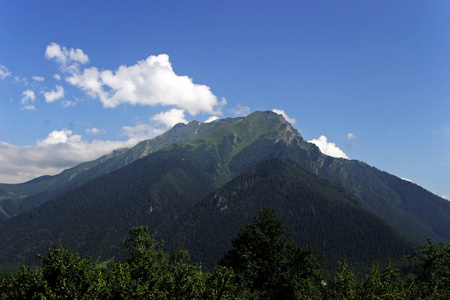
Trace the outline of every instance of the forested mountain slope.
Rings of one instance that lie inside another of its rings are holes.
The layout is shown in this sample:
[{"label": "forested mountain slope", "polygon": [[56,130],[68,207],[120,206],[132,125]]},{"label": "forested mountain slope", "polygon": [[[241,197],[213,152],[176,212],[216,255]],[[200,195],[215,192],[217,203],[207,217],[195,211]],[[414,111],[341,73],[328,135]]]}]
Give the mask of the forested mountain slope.
[{"label": "forested mountain slope", "polygon": [[159,234],[173,249],[180,244],[184,245],[194,261],[201,262],[211,268],[223,256],[224,250],[231,247],[230,241],[241,224],[249,222],[259,209],[267,207],[276,208],[277,214],[284,219],[288,230],[299,245],[310,245],[323,254],[331,269],[336,262],[347,259],[352,262],[360,264],[375,261],[394,261],[411,252],[414,246],[381,219],[365,209],[361,201],[343,189],[336,188],[326,181],[304,171],[295,165],[279,158],[271,158],[230,181],[196,204]]},{"label": "forested mountain slope", "polygon": [[150,140],[143,141],[139,143],[131,149],[118,149],[93,161],[82,163],[59,174],[54,176],[43,176],[21,184],[0,184],[0,220],[14,216],[38,206],[43,203],[62,194],[69,189],[79,186],[105,174],[119,169],[131,163],[156,151],[177,143],[183,142],[200,137],[214,130],[241,121],[243,118],[227,118],[211,123],[201,123],[197,121],[193,121],[188,124],[177,124],[170,130]]},{"label": "forested mountain slope", "polygon": [[[208,205],[218,205],[210,198],[222,193],[247,210],[253,210],[264,206],[277,207],[298,241],[314,245],[334,258],[353,249],[352,259],[372,261],[376,257],[390,257],[396,253],[403,253],[410,246],[405,238],[416,243],[425,243],[430,236],[435,242],[449,243],[450,234],[450,203],[417,186],[358,161],[334,158],[322,154],[316,146],[305,141],[297,130],[280,115],[270,112],[255,112],[244,118],[218,120],[207,124],[196,122],[176,126],[165,134],[100,162],[88,170],[75,176],[71,180],[81,180],[78,185],[63,184],[61,194],[35,208],[0,223],[0,254],[4,267],[9,267],[22,258],[30,259],[43,252],[50,242],[61,241],[80,253],[107,258],[120,255],[120,242],[131,226],[147,225],[152,234],[162,233],[169,243],[192,243],[195,259],[215,255],[199,246],[205,241],[189,239],[203,230],[212,230],[223,233],[233,226],[236,230],[242,222],[248,220],[256,211],[244,215],[220,204],[223,212],[208,210]],[[189,219],[193,212],[202,211],[208,212],[201,218],[210,218],[217,212],[216,227],[207,228],[209,220],[204,221],[205,228],[198,227],[197,218]],[[49,183],[48,177],[27,184]],[[1,185],[0,197],[11,192]],[[229,220],[220,219],[228,212],[233,212]],[[375,242],[365,241],[364,236],[371,236]],[[196,231],[188,232],[182,230],[190,226]],[[243,192],[232,197],[226,193]],[[190,225],[180,225],[182,219]],[[223,243],[229,236],[216,243]],[[50,193],[56,190],[44,191]]]},{"label": "forested mountain slope", "polygon": [[154,233],[173,220],[187,208],[212,191],[211,174],[194,160],[175,149],[169,152],[159,151],[121,169],[103,176],[47,202],[32,210],[0,223],[0,254],[4,267],[10,268],[18,261],[24,259],[31,263],[37,262],[37,253],[43,253],[52,242],[56,243],[60,240],[73,249],[87,255],[100,256],[104,259],[109,259],[113,256],[120,257],[122,249],[121,241],[131,227],[143,224],[148,225]]}]

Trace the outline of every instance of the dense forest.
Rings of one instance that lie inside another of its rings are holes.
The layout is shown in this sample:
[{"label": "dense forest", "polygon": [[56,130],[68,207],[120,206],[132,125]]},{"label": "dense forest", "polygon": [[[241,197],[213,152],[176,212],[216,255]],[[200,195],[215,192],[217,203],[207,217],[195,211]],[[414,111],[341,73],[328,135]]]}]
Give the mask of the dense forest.
[{"label": "dense forest", "polygon": [[38,265],[37,253],[43,253],[50,243],[60,240],[67,246],[84,256],[123,259],[126,254],[120,242],[131,227],[142,225],[148,226],[150,233],[158,239],[165,239],[167,250],[172,251],[181,243],[188,250],[194,262],[202,263],[205,268],[211,271],[230,244],[230,240],[241,224],[248,223],[261,207],[275,207],[284,220],[296,243],[311,245],[325,257],[325,270],[328,275],[337,267],[337,261],[345,259],[356,264],[358,273],[370,271],[372,261],[378,260],[385,265],[391,261],[398,265],[401,257],[415,250],[415,245],[406,240],[379,218],[365,209],[361,201],[350,194],[307,172],[287,160],[275,157],[264,161],[216,189],[210,175],[215,164],[214,153],[201,145],[194,150],[186,152],[181,146],[175,146],[169,151],[160,151],[126,167],[90,182],[15,218],[0,224],[0,238],[5,244],[0,250],[2,271],[12,271],[17,269],[17,261],[23,260],[32,265]]},{"label": "dense forest", "polygon": [[266,208],[259,211],[250,223],[242,225],[235,238],[231,239],[232,247],[219,261],[218,266],[212,271],[204,270],[201,265],[189,263],[189,253],[180,247],[169,253],[164,250],[164,240],[156,241],[143,226],[132,228],[122,243],[129,256],[124,260],[101,263],[90,258],[83,258],[61,244],[48,248],[46,255],[40,255],[41,266],[34,268],[20,264],[20,269],[16,274],[3,276],[0,280],[0,299],[447,299],[450,292],[450,246],[445,246],[441,243],[434,245],[429,239],[428,244],[405,258],[417,265],[407,273],[390,265],[382,270],[375,261],[370,274],[359,279],[353,272],[351,264],[345,261],[340,262],[333,277],[327,280],[323,273],[323,257],[308,246],[298,246],[286,232],[284,221],[277,216],[275,210]]},{"label": "dense forest", "polygon": [[402,265],[401,257],[415,250],[415,245],[407,241],[378,217],[364,209],[361,202],[343,189],[338,189],[327,182],[308,173],[285,160],[278,158],[272,158],[247,171],[216,190],[190,208],[174,222],[165,227],[163,231],[158,233],[158,237],[166,240],[168,248],[172,250],[180,243],[190,252],[193,261],[202,262],[203,266],[212,269],[223,254],[224,250],[231,246],[230,239],[243,223],[248,223],[261,207],[274,207],[283,219],[288,230],[296,243],[310,245],[324,256],[325,260],[324,264],[325,272],[330,275],[337,266],[337,261],[345,259],[357,265],[357,271],[361,274],[370,270],[372,261],[380,261],[384,266],[392,262],[398,265]]}]

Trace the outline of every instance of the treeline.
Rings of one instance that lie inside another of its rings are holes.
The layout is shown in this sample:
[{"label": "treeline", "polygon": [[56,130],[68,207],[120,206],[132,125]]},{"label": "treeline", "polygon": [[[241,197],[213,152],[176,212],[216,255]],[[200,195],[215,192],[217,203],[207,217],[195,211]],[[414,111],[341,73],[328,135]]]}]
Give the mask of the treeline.
[{"label": "treeline", "polygon": [[40,255],[42,266],[37,268],[28,267],[21,263],[19,271],[13,275],[0,278],[0,299],[268,299],[447,299],[450,292],[450,247],[442,244],[434,245],[431,240],[418,251],[407,257],[418,265],[417,272],[405,274],[391,266],[383,270],[375,263],[371,272],[365,279],[357,280],[350,265],[345,262],[340,263],[332,280],[326,283],[322,272],[323,258],[309,247],[298,247],[291,237],[285,234],[284,222],[276,216],[275,211],[271,209],[262,209],[252,222],[241,227],[236,238],[232,239],[232,249],[227,252],[212,272],[204,271],[200,265],[190,264],[188,251],[178,248],[170,254],[163,250],[164,241],[155,241],[144,226],[131,228],[129,237],[122,242],[129,255],[125,261],[103,263],[83,258],[60,244],[47,250],[46,256]]}]

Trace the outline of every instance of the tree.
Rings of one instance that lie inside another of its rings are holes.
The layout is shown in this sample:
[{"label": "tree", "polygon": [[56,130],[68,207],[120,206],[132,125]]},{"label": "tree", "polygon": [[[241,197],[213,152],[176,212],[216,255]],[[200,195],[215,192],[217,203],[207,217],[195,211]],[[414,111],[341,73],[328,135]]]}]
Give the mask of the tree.
[{"label": "tree", "polygon": [[82,258],[76,253],[72,253],[71,250],[59,244],[59,245],[47,249],[47,256],[39,255],[43,267],[34,269],[27,267],[22,263],[20,265],[20,271],[14,276],[4,282],[0,287],[0,297],[7,299],[103,299],[107,297],[108,290],[105,271],[95,262],[91,259],[86,259]]},{"label": "tree", "polygon": [[339,263],[336,274],[333,279],[331,285],[327,290],[327,299],[356,299],[357,281],[353,272],[351,265],[346,261]]},{"label": "tree", "polygon": [[98,263],[90,259],[81,258],[77,253],[72,253],[70,249],[60,245],[47,249],[47,256],[39,255],[43,265],[41,270],[42,274],[42,278],[46,284],[45,285],[50,297],[54,296],[55,298],[62,299],[97,298],[103,297],[106,290],[106,284],[104,270],[99,267]]},{"label": "tree", "polygon": [[323,278],[322,269],[322,257],[314,252],[310,247],[301,248],[296,245],[291,236],[286,236],[284,222],[277,217],[274,209],[262,209],[257,216],[253,219],[251,224],[246,224],[241,227],[236,238],[232,239],[233,248],[220,260],[219,264],[233,269],[245,285],[255,296],[264,299],[293,299],[297,297],[299,292],[315,294],[319,293],[320,282]]},{"label": "tree", "polygon": [[164,241],[155,242],[154,237],[149,235],[147,231],[147,227],[142,226],[131,228],[129,238],[124,240],[124,245],[130,255],[126,262],[111,267],[111,281],[121,283],[122,288],[113,292],[117,297],[125,295],[132,298],[143,298],[154,297],[160,299],[188,299],[201,298],[206,288],[205,278],[199,266],[188,264],[189,256],[188,252],[179,247],[171,254],[163,251]]},{"label": "tree", "polygon": [[207,286],[206,295],[205,299],[250,299],[251,297],[249,290],[245,287],[242,281],[236,280],[236,275],[233,269],[223,266],[219,266],[215,268],[213,273],[207,275],[207,279],[206,286]]},{"label": "tree", "polygon": [[383,272],[380,272],[379,267],[379,263],[374,263],[370,274],[362,283],[358,285],[358,299],[397,299],[399,300],[408,298],[405,283],[402,278],[401,271],[395,268],[390,264]]},{"label": "tree", "polygon": [[434,245],[430,238],[428,241],[428,245],[422,245],[422,249],[406,257],[420,265],[420,271],[413,275],[410,279],[409,287],[411,292],[415,298],[430,299],[448,299],[448,295],[450,294],[450,245],[445,246],[441,243]]}]

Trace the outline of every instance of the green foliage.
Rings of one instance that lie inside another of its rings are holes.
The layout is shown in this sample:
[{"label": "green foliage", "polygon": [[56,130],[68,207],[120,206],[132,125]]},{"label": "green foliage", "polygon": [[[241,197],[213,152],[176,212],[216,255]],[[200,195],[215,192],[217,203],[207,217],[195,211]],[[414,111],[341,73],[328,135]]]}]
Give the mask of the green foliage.
[{"label": "green foliage", "polygon": [[251,295],[250,290],[246,287],[244,283],[238,276],[232,268],[221,266],[215,268],[213,273],[207,275],[206,284],[206,291],[207,299],[249,299]]},{"label": "green foliage", "polygon": [[377,263],[373,265],[371,274],[359,285],[357,293],[359,299],[405,299],[407,295],[405,286],[405,282],[402,280],[401,273],[399,269],[395,269],[391,264],[380,274],[379,268],[379,264]]},{"label": "green foliage", "polygon": [[428,240],[428,244],[422,246],[422,249],[407,257],[420,265],[420,270],[410,277],[409,288],[417,299],[447,299],[450,294],[450,245],[445,246],[441,243],[434,245],[430,238]]},{"label": "green foliage", "polygon": [[104,270],[98,267],[98,264],[90,259],[83,259],[78,254],[74,254],[68,249],[59,245],[48,249],[46,257],[40,256],[43,266],[39,269],[34,269],[27,267],[22,263],[20,269],[15,276],[5,279],[2,283],[0,296],[5,299],[29,299],[33,298],[44,299],[99,299],[105,297],[107,290],[107,285]]},{"label": "green foliage", "polygon": [[188,263],[189,255],[186,250],[178,248],[171,253],[163,251],[163,241],[156,242],[144,226],[131,228],[129,237],[123,241],[130,257],[122,262],[109,262],[109,269],[104,269],[91,259],[85,259],[60,244],[47,249],[46,256],[40,255],[42,266],[38,268],[31,268],[20,262],[20,270],[12,276],[0,278],[0,299],[183,299],[393,299],[447,299],[450,292],[450,248],[442,244],[434,245],[431,241],[421,249],[407,257],[418,263],[419,267],[415,273],[405,276],[397,269],[390,265],[382,272],[378,263],[374,263],[370,275],[359,281],[355,276],[351,265],[345,261],[340,263],[332,280],[327,284],[322,278],[320,257],[309,248],[301,248],[295,245],[290,237],[286,236],[283,221],[276,217],[274,210],[264,209],[253,220],[251,224],[242,226],[233,242],[234,248],[225,255],[221,262],[222,266],[216,267],[212,273],[203,272],[199,266]]},{"label": "green foliage", "polygon": [[104,278],[104,273],[102,269],[98,267],[98,263],[88,259],[83,259],[77,254],[73,254],[70,250],[60,245],[47,250],[47,257],[40,256],[43,266],[41,270],[42,279],[45,283],[45,291],[49,296],[62,299],[81,298],[101,298],[105,290],[106,282]]},{"label": "green foliage", "polygon": [[111,267],[111,279],[115,284],[113,294],[120,298],[125,296],[132,298],[143,298],[147,297],[151,298],[174,299],[196,299],[201,298],[206,289],[205,278],[201,270],[198,266],[188,264],[189,256],[187,252],[179,248],[171,254],[163,251],[163,241],[156,243],[153,237],[148,234],[146,227],[141,226],[130,229],[130,237],[124,240],[124,245],[131,256],[124,263],[114,264]]},{"label": "green foliage", "polygon": [[[126,261],[117,263],[113,262],[109,264],[109,270],[100,268],[98,264],[90,259],[83,259],[78,254],[74,254],[68,249],[60,245],[47,249],[47,256],[40,256],[42,267],[37,269],[32,269],[21,264],[20,269],[15,275],[9,278],[2,278],[0,284],[0,299],[29,299],[33,298],[46,299],[184,299],[198,299],[203,298],[207,290],[206,283],[207,275],[203,274],[199,266],[187,264],[189,257],[188,253],[180,248],[170,254],[162,250],[163,242],[156,243],[153,237],[148,234],[146,227],[137,227],[130,230],[130,237],[124,240],[124,244],[130,255]],[[227,278],[219,274],[211,277],[210,282],[214,282],[214,278]],[[227,283],[222,289],[231,286]]]},{"label": "green foliage", "polygon": [[445,247],[441,244],[435,245],[429,240],[427,245],[423,245],[422,249],[406,257],[414,261],[419,265],[418,271],[411,274],[403,275],[400,270],[390,265],[382,272],[380,272],[378,263],[373,264],[372,271],[368,277],[360,282],[357,281],[350,265],[346,262],[340,263],[337,272],[326,293],[326,299],[448,299],[450,292],[450,246]]},{"label": "green foliage", "polygon": [[340,263],[335,276],[327,289],[326,296],[327,299],[408,299],[405,288],[405,284],[401,276],[400,270],[393,268],[390,264],[386,269],[386,270],[380,273],[378,263],[374,263],[370,274],[366,279],[359,282],[354,274],[351,265],[345,261]]},{"label": "green foliage", "polygon": [[327,291],[328,298],[333,299],[356,299],[356,290],[357,282],[355,276],[351,267],[345,260],[338,265],[336,274],[333,279],[331,284],[332,288]]},{"label": "green foliage", "polygon": [[294,299],[301,288],[308,281],[318,285],[322,277],[322,261],[320,256],[313,252],[312,248],[301,248],[297,246],[290,236],[286,236],[284,222],[276,216],[275,211],[270,209],[263,209],[252,221],[252,223],[241,227],[236,238],[232,240],[233,249],[228,252],[218,264],[232,268],[240,277],[247,287],[256,295],[262,299]]},{"label": "green foliage", "polygon": [[38,269],[34,269],[27,267],[22,263],[20,263],[20,269],[14,276],[3,278],[1,278],[0,285],[0,299],[30,299],[37,294],[42,293],[44,284],[41,278],[40,272]]}]

